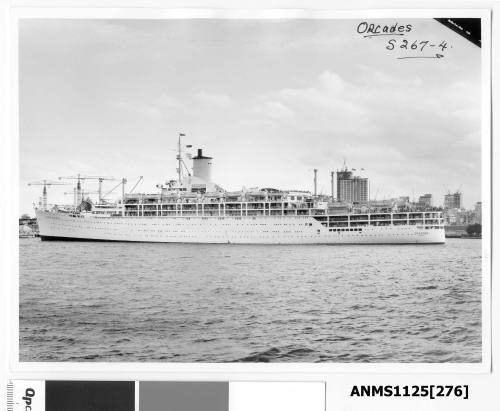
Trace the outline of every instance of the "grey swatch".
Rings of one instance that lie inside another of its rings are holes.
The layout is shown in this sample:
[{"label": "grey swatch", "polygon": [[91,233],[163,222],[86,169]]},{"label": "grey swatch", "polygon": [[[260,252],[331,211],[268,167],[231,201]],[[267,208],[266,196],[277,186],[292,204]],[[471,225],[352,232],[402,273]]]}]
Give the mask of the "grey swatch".
[{"label": "grey swatch", "polygon": [[141,381],[139,384],[139,411],[228,411],[229,391],[229,382],[196,382],[188,381],[184,382],[174,381],[169,382],[165,381],[160,382],[154,381]]}]

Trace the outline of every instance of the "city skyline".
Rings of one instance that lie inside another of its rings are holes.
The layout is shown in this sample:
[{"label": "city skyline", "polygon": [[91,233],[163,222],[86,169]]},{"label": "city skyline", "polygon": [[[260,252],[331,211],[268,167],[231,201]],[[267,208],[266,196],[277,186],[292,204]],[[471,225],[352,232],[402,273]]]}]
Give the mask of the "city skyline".
[{"label": "city skyline", "polygon": [[[366,180],[368,193],[366,202],[354,201],[355,204],[362,205],[368,205],[372,202],[389,201],[394,201],[406,198],[410,204],[422,204],[433,207],[440,207],[445,210],[451,208],[466,210],[472,210],[477,209],[478,205],[482,204],[481,200],[474,201],[469,207],[462,206],[463,192],[458,189],[455,191],[449,191],[443,195],[442,202],[431,193],[412,193],[412,196],[408,195],[398,195],[388,198],[381,198],[373,197],[370,192],[369,178],[354,175],[350,178],[342,179],[335,178],[339,172],[345,172],[345,169],[341,170],[336,170],[330,180],[330,191],[326,193],[319,190],[317,196],[332,197],[332,177],[335,182],[333,197],[336,202],[351,202],[343,199],[342,191],[349,190],[353,191],[353,188],[342,187],[342,184],[347,182],[352,179],[357,182],[359,180]],[[96,176],[88,176],[77,174],[76,176],[62,177],[55,180],[47,180],[47,192],[52,185],[72,185],[63,181],[74,180],[72,191],[65,192],[65,196],[71,194],[76,195],[76,181],[80,181],[82,188],[83,196],[93,198],[94,200],[98,197],[98,193],[107,194],[109,191],[117,193],[121,191],[116,189],[121,186],[120,179],[108,178],[103,176],[103,189],[105,181],[113,181],[113,189],[108,187],[100,192],[94,187],[87,189],[84,187],[87,180],[99,180]],[[454,207],[447,206],[447,198],[460,196],[460,206]],[[35,182],[33,186],[40,186],[41,194],[38,199],[37,205],[42,202],[44,180]],[[133,188],[137,187],[142,181],[144,177],[140,176],[136,181],[127,181],[128,184],[132,183]],[[299,190],[300,191],[308,191],[313,195],[314,189]],[[338,193],[337,188],[341,191],[340,198],[337,197]],[[161,190],[160,187],[155,187],[158,194]],[[69,200],[61,204],[71,205]],[[133,190],[133,192],[144,192],[141,190]],[[360,188],[363,193],[367,188]],[[256,187],[254,187],[242,187],[248,189]],[[363,197],[363,194],[356,194],[359,196]],[[353,196],[355,194],[352,193],[347,195]],[[116,194],[112,198],[118,198]],[[151,190],[146,193],[153,193]],[[22,215],[31,214],[28,212]],[[107,196],[102,198],[108,199]],[[292,189],[288,191],[296,191]]]},{"label": "city skyline", "polygon": [[[385,49],[384,39],[365,39],[356,32],[357,20],[248,20],[152,21],[88,20],[70,21],[25,20],[20,22],[20,213],[32,213],[32,203],[38,201],[41,189],[27,186],[27,182],[77,174],[127,177],[130,189],[139,176],[145,176],[139,191],[155,192],[155,185],[176,177],[175,147],[178,131],[186,134],[184,141],[214,158],[214,181],[229,191],[253,186],[313,190],[313,169],[318,168],[318,193],[330,193],[330,172],[341,168],[344,162],[358,170],[362,168],[370,181],[371,200],[404,196],[417,197],[430,192],[438,206],[446,193],[462,186],[464,207],[470,208],[481,199],[481,118],[480,49],[431,19],[400,20],[413,25],[415,36],[437,41],[446,40],[452,46],[439,61],[399,61]],[[71,203],[71,198],[61,194],[71,186],[49,188],[49,202]]]}]

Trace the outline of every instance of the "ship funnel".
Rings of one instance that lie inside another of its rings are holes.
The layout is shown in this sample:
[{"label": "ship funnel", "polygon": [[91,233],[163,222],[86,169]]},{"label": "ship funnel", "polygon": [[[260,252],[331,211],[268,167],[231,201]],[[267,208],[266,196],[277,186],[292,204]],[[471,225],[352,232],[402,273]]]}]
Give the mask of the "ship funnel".
[{"label": "ship funnel", "polygon": [[203,155],[202,149],[197,149],[197,156],[193,158],[193,176],[201,179],[207,182],[212,182],[211,176],[212,166],[212,157],[208,157]]}]

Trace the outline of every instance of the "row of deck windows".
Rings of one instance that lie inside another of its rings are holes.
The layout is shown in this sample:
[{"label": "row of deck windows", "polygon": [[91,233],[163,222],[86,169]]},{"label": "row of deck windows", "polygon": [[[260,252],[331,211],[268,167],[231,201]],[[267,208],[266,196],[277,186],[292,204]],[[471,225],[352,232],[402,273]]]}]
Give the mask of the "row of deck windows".
[{"label": "row of deck windows", "polygon": [[391,221],[405,223],[409,220],[422,221],[423,217],[428,220],[441,218],[439,213],[409,213],[404,215],[400,214],[392,214],[338,215],[327,215],[324,210],[314,209],[277,209],[273,207],[259,208],[253,206],[246,208],[232,207],[212,208],[194,207],[190,208],[180,207],[176,209],[170,208],[151,208],[147,206],[140,208],[137,206],[125,206],[125,215],[134,216],[171,216],[188,215],[195,216],[244,215],[308,215],[315,216],[320,221],[330,219],[330,221],[343,222],[352,221],[361,223],[371,221]]}]

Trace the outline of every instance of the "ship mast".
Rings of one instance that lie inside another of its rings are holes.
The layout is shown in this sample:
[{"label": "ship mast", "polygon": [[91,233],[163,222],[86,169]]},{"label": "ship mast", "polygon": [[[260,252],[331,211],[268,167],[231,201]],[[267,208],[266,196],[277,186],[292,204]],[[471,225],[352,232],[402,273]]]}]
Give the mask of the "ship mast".
[{"label": "ship mast", "polygon": [[317,197],[317,171],[319,170],[315,169],[314,170],[314,197]]},{"label": "ship mast", "polygon": [[178,140],[178,152],[177,156],[178,162],[178,170],[177,168],[178,174],[178,181],[180,185],[181,179],[181,133],[179,133]]},{"label": "ship mast", "polygon": [[181,147],[181,137],[185,136],[186,135],[182,133],[179,133],[178,140],[178,152],[177,156],[178,164],[178,179],[179,185],[181,184],[182,172],[182,166]]}]

